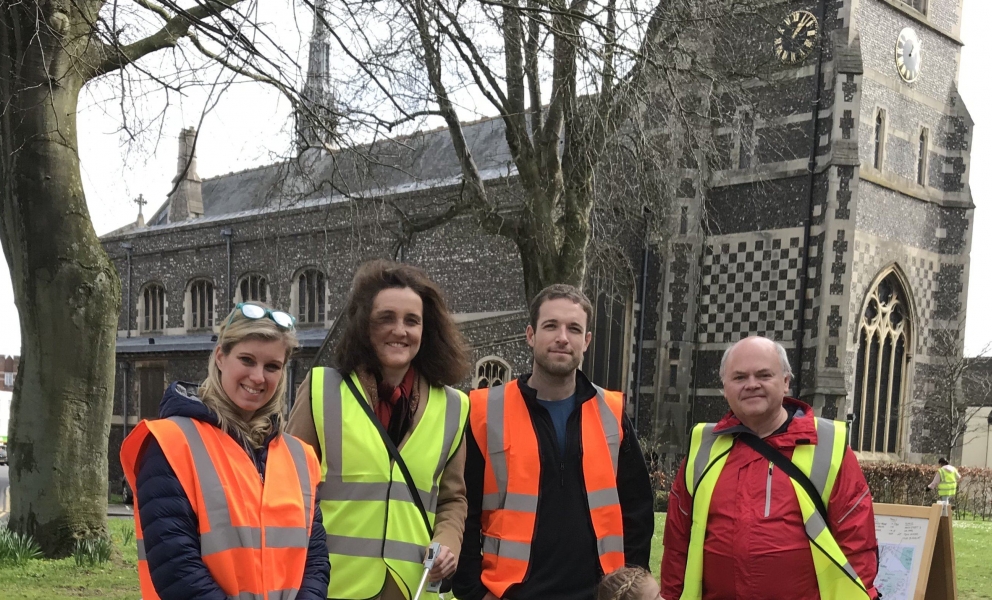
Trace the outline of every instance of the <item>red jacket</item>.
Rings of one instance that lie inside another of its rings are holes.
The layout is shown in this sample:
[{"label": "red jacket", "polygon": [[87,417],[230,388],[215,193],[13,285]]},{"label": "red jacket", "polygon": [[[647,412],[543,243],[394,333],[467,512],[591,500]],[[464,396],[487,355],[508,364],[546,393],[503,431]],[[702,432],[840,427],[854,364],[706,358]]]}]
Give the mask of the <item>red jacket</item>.
[{"label": "red jacket", "polygon": [[[820,600],[812,556],[795,490],[788,475],[743,443],[735,443],[713,491],[704,546],[703,599]],[[855,455],[848,447],[827,508],[830,530],[872,597],[877,598],[874,582],[877,571],[877,548],[871,495]],[[692,498],[687,494],[684,461],[671,490],[664,537],[664,553],[661,566],[662,598],[676,600],[681,596],[691,529]],[[784,431],[765,438],[766,442],[790,458],[798,440],[807,439],[815,445],[817,438],[812,407],[797,400],[786,398],[786,408],[795,414]],[[744,427],[731,412],[718,423],[714,433],[731,432]]]}]

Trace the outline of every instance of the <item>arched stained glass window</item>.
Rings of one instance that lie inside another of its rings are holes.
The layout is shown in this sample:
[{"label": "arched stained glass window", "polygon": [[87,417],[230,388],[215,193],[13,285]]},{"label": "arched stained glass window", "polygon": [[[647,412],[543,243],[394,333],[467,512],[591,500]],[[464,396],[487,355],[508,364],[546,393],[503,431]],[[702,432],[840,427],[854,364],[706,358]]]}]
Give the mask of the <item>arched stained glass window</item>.
[{"label": "arched stained glass window", "polygon": [[479,361],[476,365],[474,376],[473,387],[475,389],[487,388],[501,385],[509,381],[511,377],[511,370],[508,364],[500,358],[494,356],[490,356]]},{"label": "arched stained glass window", "polygon": [[855,419],[851,440],[851,448],[858,451],[895,453],[899,451],[900,426],[905,398],[905,384],[909,363],[907,354],[910,350],[911,329],[910,312],[906,294],[895,273],[889,272],[869,293],[858,331],[859,338],[854,393],[854,411]]},{"label": "arched stained glass window", "polygon": [[325,277],[321,271],[312,268],[305,270],[299,274],[296,282],[297,286],[297,319],[300,324],[322,324],[325,319],[325,296],[326,292]]},{"label": "arched stained glass window", "polygon": [[251,301],[260,302],[268,302],[268,283],[265,275],[255,274],[249,274],[242,277],[238,286],[238,294],[237,298],[238,302],[247,302]]},{"label": "arched stained glass window", "polygon": [[143,332],[152,332],[165,330],[165,289],[161,284],[155,283],[148,283],[143,289],[139,306],[139,329]]},{"label": "arched stained glass window", "polygon": [[201,279],[190,283],[188,294],[189,318],[189,329],[196,330],[212,328],[214,323],[214,287],[212,281]]}]

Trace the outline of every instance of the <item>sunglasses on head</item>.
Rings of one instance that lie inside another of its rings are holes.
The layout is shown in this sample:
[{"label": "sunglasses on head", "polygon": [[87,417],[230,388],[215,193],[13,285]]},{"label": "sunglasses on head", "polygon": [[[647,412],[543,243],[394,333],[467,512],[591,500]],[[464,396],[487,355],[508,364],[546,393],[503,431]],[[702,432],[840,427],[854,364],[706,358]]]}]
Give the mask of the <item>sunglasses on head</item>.
[{"label": "sunglasses on head", "polygon": [[[296,319],[288,313],[283,311],[270,309],[251,303],[246,303],[242,302],[235,305],[235,311],[240,311],[243,316],[249,319],[259,319],[267,317],[275,323],[278,327],[288,330],[295,330],[295,325]],[[234,312],[228,319],[228,325],[233,320]]]}]

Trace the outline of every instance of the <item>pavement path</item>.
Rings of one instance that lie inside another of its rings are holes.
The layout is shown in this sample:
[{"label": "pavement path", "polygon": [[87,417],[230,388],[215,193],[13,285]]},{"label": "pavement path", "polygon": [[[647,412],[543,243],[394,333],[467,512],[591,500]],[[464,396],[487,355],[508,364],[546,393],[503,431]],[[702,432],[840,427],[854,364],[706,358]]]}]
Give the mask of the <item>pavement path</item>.
[{"label": "pavement path", "polygon": [[[0,468],[0,523],[5,523],[8,515],[9,507],[7,503],[9,499],[9,466],[3,464]],[[133,518],[133,509],[130,505],[116,504],[110,504],[108,507],[108,517],[113,518]]]},{"label": "pavement path", "polygon": [[7,505],[9,480],[9,465],[2,465],[0,468],[0,522],[5,521],[9,508]]}]

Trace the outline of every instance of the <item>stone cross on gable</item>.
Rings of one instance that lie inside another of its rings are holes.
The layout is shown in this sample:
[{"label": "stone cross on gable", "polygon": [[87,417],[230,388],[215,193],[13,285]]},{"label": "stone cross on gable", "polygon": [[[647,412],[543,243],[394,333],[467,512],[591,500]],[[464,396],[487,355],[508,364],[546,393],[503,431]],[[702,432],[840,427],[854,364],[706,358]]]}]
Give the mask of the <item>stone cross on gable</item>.
[{"label": "stone cross on gable", "polygon": [[133,202],[137,205],[139,209],[139,213],[137,219],[137,226],[142,228],[145,224],[143,214],[143,206],[147,204],[147,200],[143,199],[143,194],[139,194],[138,198],[134,199]]}]

